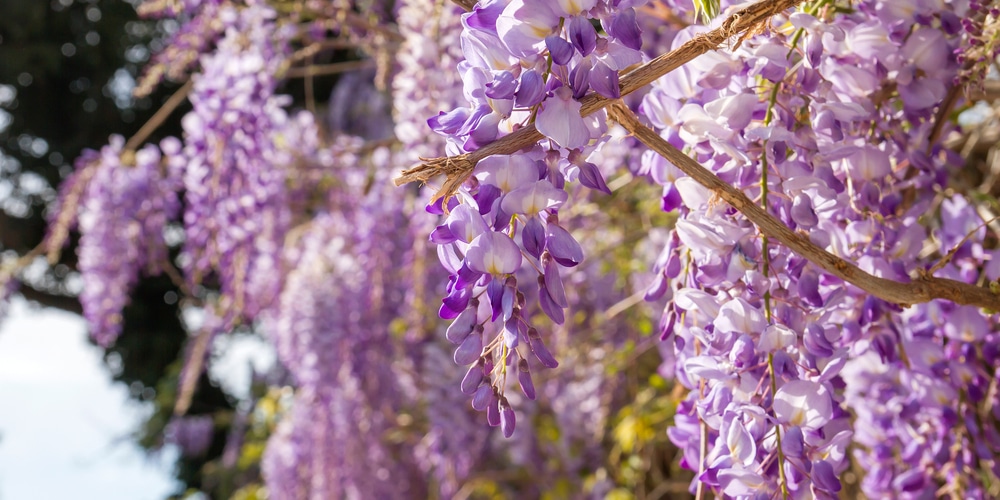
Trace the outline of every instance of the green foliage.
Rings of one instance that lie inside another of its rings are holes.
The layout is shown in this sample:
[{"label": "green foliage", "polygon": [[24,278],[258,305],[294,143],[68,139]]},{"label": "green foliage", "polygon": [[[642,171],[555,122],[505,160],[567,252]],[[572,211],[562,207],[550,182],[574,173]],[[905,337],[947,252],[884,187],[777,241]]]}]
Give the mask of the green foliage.
[{"label": "green foliage", "polygon": [[719,14],[720,6],[720,0],[694,0],[694,4],[696,16],[702,23],[707,24]]}]

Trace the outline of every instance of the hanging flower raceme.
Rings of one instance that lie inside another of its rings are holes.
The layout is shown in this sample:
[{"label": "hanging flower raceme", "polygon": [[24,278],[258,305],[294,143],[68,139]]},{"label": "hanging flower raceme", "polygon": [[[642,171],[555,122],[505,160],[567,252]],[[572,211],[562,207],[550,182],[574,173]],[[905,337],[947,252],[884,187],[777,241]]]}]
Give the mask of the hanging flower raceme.
[{"label": "hanging flower raceme", "polygon": [[286,129],[296,127],[283,108],[289,99],[274,94],[276,73],[288,54],[287,31],[274,22],[275,11],[263,5],[254,3],[245,8],[228,7],[235,21],[220,41],[215,52],[202,58],[202,70],[193,76],[194,84],[190,98],[194,110],[183,118],[184,136],[185,241],[182,265],[189,280],[196,284],[212,273],[220,283],[227,323],[252,319],[273,300],[280,286],[280,280],[256,280],[276,276],[279,251],[291,220],[285,184],[290,161],[288,151],[294,151],[295,145],[282,146],[282,142],[297,136]]},{"label": "hanging flower raceme", "polygon": [[[83,288],[80,293],[80,301],[93,338],[104,347],[110,345],[122,331],[122,311],[129,301],[129,294],[142,273],[158,274],[163,265],[169,265],[164,234],[166,224],[176,216],[179,206],[177,193],[179,182],[162,162],[159,148],[150,144],[135,153],[123,151],[124,138],[113,135],[111,143],[99,152],[87,151],[77,161],[78,172],[91,169],[78,202],[77,216],[80,239],[77,251]],[[163,144],[164,152],[179,148],[175,140],[167,139]]]}]

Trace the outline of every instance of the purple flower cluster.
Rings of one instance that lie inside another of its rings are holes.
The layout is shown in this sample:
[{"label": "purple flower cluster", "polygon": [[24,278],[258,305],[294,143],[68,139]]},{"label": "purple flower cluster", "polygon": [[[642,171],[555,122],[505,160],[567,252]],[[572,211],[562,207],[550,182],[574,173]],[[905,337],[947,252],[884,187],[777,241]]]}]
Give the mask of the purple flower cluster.
[{"label": "purple flower cluster", "polygon": [[[527,313],[524,290],[537,291],[538,305],[554,323],[563,324],[568,303],[559,270],[574,267],[583,262],[583,249],[559,220],[559,211],[567,200],[566,181],[577,181],[594,190],[610,193],[600,169],[588,159],[608,137],[603,112],[586,119],[580,116],[580,98],[592,90],[609,98],[619,98],[618,71],[642,60],[640,30],[630,1],[614,5],[601,1],[551,3],[515,0],[482,2],[463,18],[462,47],[464,58],[458,65],[467,104],[429,119],[430,127],[449,138],[450,149],[472,151],[532,121],[547,138],[548,149],[539,148],[509,156],[490,156],[479,163],[474,178],[462,189],[459,202],[430,207],[431,212],[448,216],[431,234],[431,240],[439,245],[441,261],[452,276],[439,315],[453,321],[447,336],[457,347],[454,357],[457,364],[471,366],[461,385],[477,410],[486,410],[489,424],[501,427],[505,437],[513,433],[516,418],[505,394],[508,373],[528,398],[535,399],[535,390],[526,353],[530,351],[541,365],[551,368],[558,365]],[[600,20],[606,35],[599,35],[591,20]]]},{"label": "purple flower cluster", "polygon": [[983,87],[987,74],[991,71],[993,63],[1000,54],[1000,43],[997,35],[1000,28],[1000,8],[990,2],[970,1],[965,12],[958,11],[949,19],[953,29],[958,29],[959,24],[963,32],[963,45],[955,51],[958,61],[964,65],[954,83],[971,87]]},{"label": "purple flower cluster", "polygon": [[274,24],[275,13],[271,8],[255,2],[245,8],[226,7],[222,17],[230,16],[234,19],[213,53],[203,56],[199,73],[193,76],[194,84],[190,98],[193,110],[183,118],[184,138],[185,240],[182,266],[191,282],[200,283],[211,275],[220,283],[228,325],[239,318],[251,320],[274,299],[279,289],[278,257],[291,217],[286,196],[286,181],[292,148],[282,148],[282,141],[293,136],[295,125],[283,108],[289,99],[274,94],[276,84],[275,75],[289,52],[287,33]]},{"label": "purple flower cluster", "polygon": [[[179,208],[177,180],[162,163],[160,149],[150,144],[135,153],[131,163],[123,160],[124,138],[113,136],[110,143],[99,152],[87,151],[77,160],[77,169],[94,168],[81,196],[77,213],[80,239],[77,251],[79,262],[78,266],[83,284],[79,297],[93,338],[104,347],[110,345],[122,331],[122,309],[129,303],[129,293],[143,271],[155,275],[167,260],[167,246],[164,240],[164,226],[175,216]],[[165,152],[179,147],[176,140],[167,139],[161,146]]]}]

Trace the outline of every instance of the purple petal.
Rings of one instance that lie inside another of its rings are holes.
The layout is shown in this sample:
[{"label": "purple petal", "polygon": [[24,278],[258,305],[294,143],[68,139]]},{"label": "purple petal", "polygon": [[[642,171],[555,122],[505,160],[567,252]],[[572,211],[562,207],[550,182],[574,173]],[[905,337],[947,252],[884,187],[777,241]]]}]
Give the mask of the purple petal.
[{"label": "purple petal", "polygon": [[885,152],[871,145],[865,145],[843,160],[844,168],[847,172],[849,176],[856,180],[863,181],[880,179],[891,173],[891,167],[889,155]]},{"label": "purple petal", "polygon": [[653,302],[662,298],[668,289],[669,281],[666,277],[663,272],[657,272],[651,284],[647,286],[644,296],[644,300],[648,302]]},{"label": "purple petal", "polygon": [[545,243],[545,230],[537,216],[530,216],[521,233],[521,241],[524,248],[528,253],[536,258],[539,258]]},{"label": "purple petal", "polygon": [[529,2],[522,0],[512,0],[505,8],[497,20],[496,25],[498,36],[513,55],[520,57],[530,57],[537,54],[539,42],[558,25],[560,16],[545,3]]},{"label": "purple petal", "polygon": [[512,318],[514,304],[517,292],[515,277],[510,276],[505,281],[501,298],[501,307],[503,320],[507,322]]},{"label": "purple petal", "polygon": [[736,367],[741,368],[749,366],[756,360],[756,353],[754,343],[751,337],[746,334],[741,334],[734,343],[730,353],[730,359]]},{"label": "purple petal", "polygon": [[477,176],[482,183],[495,185],[505,192],[509,192],[516,188],[539,180],[538,169],[534,160],[523,154],[516,154],[512,155],[492,155],[482,160],[477,167]]},{"label": "purple petal", "polygon": [[557,262],[565,267],[573,267],[581,263],[584,257],[582,249],[575,239],[564,229],[554,222],[548,224],[547,230],[546,247]]},{"label": "purple petal", "polygon": [[811,198],[803,193],[801,193],[795,196],[790,213],[793,221],[798,225],[808,229],[813,227],[818,223],[818,219],[812,207]]},{"label": "purple petal", "polygon": [[562,147],[571,149],[585,146],[590,140],[590,132],[580,114],[581,103],[573,99],[572,91],[565,87],[559,87],[554,94],[543,102],[535,120],[536,129]]},{"label": "purple petal", "polygon": [[[443,204],[445,199],[442,197],[425,206],[425,211],[430,214],[437,215],[444,215]],[[454,197],[450,199],[455,201],[458,197]]]},{"label": "purple petal", "polygon": [[[471,269],[463,262],[457,272],[454,276],[455,280],[454,287],[461,287],[463,288],[472,286],[484,275]],[[474,298],[469,302],[478,302]]]},{"label": "purple petal", "polygon": [[509,71],[503,71],[496,75],[494,80],[486,85],[485,95],[492,99],[513,99],[518,83],[517,78]]},{"label": "purple petal", "polygon": [[782,450],[787,456],[797,458],[803,456],[804,450],[804,436],[800,427],[794,426],[787,429],[781,437],[782,443]]},{"label": "purple petal", "polygon": [[539,104],[545,96],[544,83],[541,76],[533,70],[529,70],[522,73],[520,79],[520,85],[515,94],[515,102],[517,106],[526,107],[530,107]]},{"label": "purple petal", "polygon": [[568,301],[565,294],[562,280],[556,262],[547,255],[543,255],[542,260],[543,268],[543,279],[549,294],[554,303],[562,307],[568,307]]},{"label": "purple petal", "polygon": [[538,333],[534,328],[529,328],[529,347],[533,353],[542,365],[548,368],[556,368],[559,364],[557,360],[553,357],[551,353],[544,344]]},{"label": "purple petal", "polygon": [[530,374],[529,367],[526,359],[521,359],[518,364],[518,381],[522,391],[529,400],[536,400],[536,393],[532,378]]},{"label": "purple petal", "polygon": [[539,180],[532,184],[519,187],[506,195],[501,202],[501,209],[508,214],[524,214],[530,216],[537,214],[543,210],[559,208],[567,199],[569,195],[563,190],[555,188],[548,180]]},{"label": "purple petal", "polygon": [[580,170],[579,179],[582,184],[587,187],[608,194],[612,194],[597,166],[589,162],[584,162],[578,166]]},{"label": "purple petal", "polygon": [[591,87],[598,93],[605,97],[612,99],[616,99],[621,96],[619,82],[619,77],[618,72],[610,68],[602,62],[598,61],[593,66],[590,73],[589,82]]},{"label": "purple petal", "polygon": [[560,325],[564,323],[565,319],[563,308],[557,304],[556,304],[544,283],[544,279],[540,277],[539,303],[544,313],[551,318],[553,322]]},{"label": "purple petal", "polygon": [[575,53],[573,45],[564,39],[556,35],[552,35],[545,38],[545,43],[554,64],[563,66],[569,63],[572,59]]},{"label": "purple petal", "polygon": [[454,290],[442,299],[442,309],[438,312],[442,319],[453,319],[458,317],[468,306],[471,295],[471,287],[456,287]]},{"label": "purple petal", "polygon": [[671,212],[683,205],[683,201],[681,195],[675,184],[671,183],[664,187],[664,192],[661,203],[661,210],[665,212]]},{"label": "purple petal", "polygon": [[627,47],[623,44],[603,38],[598,39],[598,45],[596,53],[600,54],[599,58],[606,64],[613,69],[620,71],[625,69],[634,64],[642,62],[642,53],[638,50]]},{"label": "purple petal", "polygon": [[469,15],[465,17],[464,21],[469,27],[480,29],[486,31],[495,31],[497,19],[504,9],[505,4],[501,2],[477,2],[473,10]]},{"label": "purple petal", "polygon": [[719,471],[718,476],[719,484],[724,494],[734,497],[749,497],[759,492],[765,487],[766,483],[764,478],[752,470],[746,469],[727,468]]},{"label": "purple petal", "polygon": [[812,465],[811,477],[814,485],[819,489],[832,493],[838,493],[841,489],[841,484],[833,467],[829,462],[823,461],[814,461]]},{"label": "purple petal", "polygon": [[504,339],[504,344],[510,349],[516,348],[518,341],[518,336],[517,323],[519,319],[517,316],[505,321],[502,331]]},{"label": "purple petal", "polygon": [[505,290],[502,280],[494,279],[488,283],[486,292],[489,299],[492,311],[491,321],[496,321],[502,312],[503,295]]},{"label": "purple petal", "polygon": [[471,364],[478,360],[482,354],[483,348],[482,335],[477,335],[473,334],[468,336],[456,350],[454,354],[454,360],[456,364],[463,366]]},{"label": "purple petal", "polygon": [[739,421],[735,420],[730,423],[726,437],[726,445],[733,459],[744,466],[748,466],[754,462],[757,452],[756,442],[742,425]]},{"label": "purple petal", "polygon": [[493,390],[490,384],[484,383],[477,388],[472,400],[472,406],[475,410],[480,411],[485,410],[492,398],[493,394]]},{"label": "purple petal", "polygon": [[502,432],[505,438],[509,438],[514,434],[516,420],[514,411],[509,404],[506,398],[501,397],[499,404],[500,418],[500,424]]},{"label": "purple petal", "polygon": [[597,32],[589,20],[583,16],[575,16],[570,19],[568,30],[570,39],[578,51],[585,57],[595,50],[597,42]]},{"label": "purple petal", "polygon": [[814,323],[807,326],[803,335],[803,344],[807,351],[812,354],[819,357],[828,357],[833,356],[834,348],[830,341],[827,339],[823,328]]},{"label": "purple petal", "polygon": [[512,214],[506,212],[503,208],[502,203],[496,206],[495,211],[493,224],[492,229],[497,232],[502,232],[509,226],[512,216]]},{"label": "purple petal", "polygon": [[478,272],[491,274],[497,276],[516,272],[521,267],[522,259],[519,247],[510,237],[503,233],[489,231],[476,237],[471,244],[466,255],[466,261],[470,269]]},{"label": "purple petal", "polygon": [[618,11],[611,21],[607,29],[607,33],[613,37],[624,46],[634,50],[639,50],[642,44],[641,31],[636,18],[636,14],[633,8],[626,8]]},{"label": "purple petal", "polygon": [[487,422],[491,427],[495,427],[501,425],[501,414],[499,406],[499,395],[494,388],[493,394],[487,408]]},{"label": "purple petal", "polygon": [[482,359],[480,361],[470,367],[461,383],[461,389],[463,393],[470,395],[476,393],[479,386],[484,379]]},{"label": "purple petal", "polygon": [[463,146],[467,150],[477,149],[490,143],[496,140],[499,133],[498,126],[502,117],[496,113],[491,113],[479,121],[473,128],[469,137]]},{"label": "purple petal", "polygon": [[920,69],[932,73],[948,66],[951,55],[948,43],[943,34],[940,30],[927,27],[921,27],[908,36],[902,50],[902,55],[913,62]]},{"label": "purple petal", "polygon": [[572,97],[575,99],[581,99],[586,93],[590,86],[590,74],[592,66],[590,59],[584,59],[577,64],[571,71],[569,76],[570,86],[573,90]]},{"label": "purple petal", "polygon": [[476,307],[468,307],[451,323],[446,332],[446,338],[452,343],[457,345],[462,343],[465,339],[473,330],[476,325],[477,320]]},{"label": "purple petal", "polygon": [[793,380],[780,387],[774,397],[773,407],[775,415],[779,422],[796,426],[801,426],[811,430],[818,429],[827,423],[832,417],[832,403],[829,393],[824,386],[815,382],[800,380]]},{"label": "purple petal", "polygon": [[741,130],[747,127],[752,119],[754,110],[759,104],[757,95],[750,93],[741,93],[717,99],[705,105],[704,108],[707,113],[714,118],[720,119],[730,130]]},{"label": "purple petal", "polygon": [[483,183],[479,185],[479,190],[476,195],[475,199],[479,207],[479,214],[484,215],[492,211],[494,203],[503,193],[501,189],[495,185]]},{"label": "purple petal", "polygon": [[806,271],[801,275],[797,284],[797,291],[799,295],[806,303],[815,307],[820,307],[825,303],[819,292],[819,282],[817,273]]},{"label": "purple petal", "polygon": [[438,225],[431,233],[429,238],[432,243],[439,244],[445,244],[457,241],[456,237],[446,225]]},{"label": "purple petal", "polygon": [[470,243],[478,236],[489,231],[486,221],[478,211],[469,204],[463,203],[450,212],[445,224],[454,237],[466,243]]},{"label": "purple petal", "polygon": [[437,115],[428,119],[427,123],[432,130],[447,135],[454,135],[461,129],[470,116],[470,109],[466,108],[458,108],[448,112],[441,112]]},{"label": "purple petal", "polygon": [[673,334],[678,316],[675,310],[671,309],[667,314],[665,320],[661,320],[661,327],[660,340],[663,341],[667,340]]}]

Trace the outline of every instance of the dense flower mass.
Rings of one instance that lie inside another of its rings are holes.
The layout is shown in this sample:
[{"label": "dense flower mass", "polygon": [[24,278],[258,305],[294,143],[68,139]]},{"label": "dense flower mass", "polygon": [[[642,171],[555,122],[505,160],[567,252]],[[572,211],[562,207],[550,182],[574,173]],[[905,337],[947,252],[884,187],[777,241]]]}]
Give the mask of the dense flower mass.
[{"label": "dense flower mass", "polygon": [[[997,292],[1000,264],[995,216],[952,179],[965,160],[944,141],[961,133],[949,119],[969,82],[982,88],[983,68],[996,58],[997,9],[976,1],[816,0],[781,12],[688,61],[637,92],[621,84],[663,53],[701,48],[749,12],[744,4],[632,0],[483,0],[462,11],[463,2],[300,2],[295,10],[251,0],[243,2],[151,2],[145,13],[187,19],[151,68],[149,82],[191,73],[191,111],[182,118],[183,136],[129,152],[118,137],[99,153],[85,153],[66,193],[78,192],[80,298],[94,338],[106,346],[121,332],[121,312],[141,272],[154,273],[170,265],[165,228],[175,222],[183,286],[210,314],[212,335],[246,325],[268,337],[295,388],[286,417],[272,431],[260,465],[272,498],[419,498],[428,496],[597,497],[687,488],[700,498],[832,498],[861,492],[871,498],[991,497],[1000,481],[1000,351],[997,312],[941,299],[899,304],[862,291],[827,265],[778,243],[747,211],[652,150],[635,126],[613,117],[626,110],[665,141],[744,194],[795,235],[870,275],[907,286],[924,286],[932,275]],[[441,155],[449,182],[464,162],[477,158],[461,185],[437,198],[425,189],[391,187],[391,176],[401,168]],[[213,420],[177,416],[170,437],[192,454],[203,453]],[[338,73],[337,80],[328,100],[316,95],[319,70]],[[363,58],[358,65],[311,65],[322,57]],[[656,459],[669,456],[669,439],[687,476]],[[541,138],[505,150],[527,128]],[[695,15],[721,13],[701,25]]]},{"label": "dense flower mass", "polygon": [[[667,305],[664,335],[675,344],[679,379],[692,390],[681,412],[689,417],[669,433],[703,486],[737,498],[763,489],[800,495],[833,496],[842,489],[839,479],[849,465],[848,445],[854,442],[854,457],[869,470],[861,487],[870,497],[933,495],[941,483],[953,484],[959,472],[944,465],[966,463],[969,470],[993,467],[988,459],[953,455],[949,429],[980,411],[980,405],[955,397],[990,378],[965,364],[979,348],[957,344],[992,337],[993,326],[978,310],[934,302],[904,310],[846,286],[805,260],[758,237],[755,229],[712,201],[710,193],[656,156],[646,155],[642,168],[664,188],[664,208],[680,210],[674,238],[658,264],[662,274],[650,293],[661,296],[672,282],[673,298]],[[783,29],[769,37],[748,40],[732,55],[715,54],[657,81],[641,109],[672,143],[684,147],[722,178],[751,194],[787,225],[874,275],[905,282],[930,268],[946,252],[983,238],[981,219],[959,199],[935,199],[928,194],[940,189],[954,158],[934,144],[936,106],[944,99],[960,65],[953,58],[961,40],[950,21],[956,12],[929,5],[900,12],[884,2],[862,2],[851,13],[823,15],[815,9],[789,15]],[[980,270],[982,260],[951,259],[934,270],[967,283],[996,278]],[[941,216],[940,254],[919,255],[928,234],[918,220],[930,211]],[[915,358],[929,356],[946,361],[945,351],[956,352],[953,364],[934,375],[917,367]],[[955,444],[969,446],[988,431],[975,423]],[[964,476],[961,495],[976,495],[984,487],[974,476]],[[681,31],[673,40],[675,46],[699,32],[693,27]],[[980,458],[996,453],[984,438]],[[892,92],[873,92],[891,82]],[[968,251],[985,255],[974,242]]]}]

